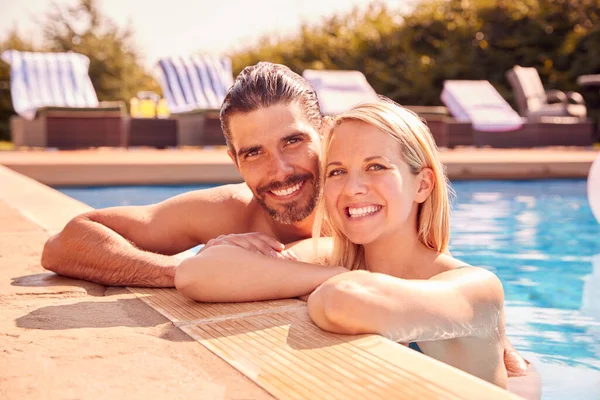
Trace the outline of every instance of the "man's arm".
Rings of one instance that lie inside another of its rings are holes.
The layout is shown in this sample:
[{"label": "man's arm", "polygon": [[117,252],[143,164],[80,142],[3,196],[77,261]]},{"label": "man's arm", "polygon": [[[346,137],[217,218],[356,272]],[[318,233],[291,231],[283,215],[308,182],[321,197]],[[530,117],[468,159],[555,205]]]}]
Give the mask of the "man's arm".
[{"label": "man's arm", "polygon": [[207,302],[234,302],[267,300],[297,297],[308,294],[321,284],[333,276],[346,272],[346,268],[321,265],[310,263],[311,259],[304,257],[299,249],[294,249],[301,254],[299,258],[305,262],[290,260],[284,260],[249,251],[239,247],[227,245],[221,245],[206,249],[196,256],[183,261],[176,271],[175,284],[180,292],[193,300]]},{"label": "man's arm", "polygon": [[76,217],[68,223],[60,233],[50,238],[45,244],[42,256],[42,264],[45,268],[65,276],[87,280],[106,285],[116,285],[174,287],[175,270],[180,261],[174,255],[224,233],[232,233],[241,222],[235,220],[241,217],[236,210],[233,193],[240,190],[238,184],[229,186],[192,192],[177,196],[155,205],[139,207],[118,207],[92,211]]}]

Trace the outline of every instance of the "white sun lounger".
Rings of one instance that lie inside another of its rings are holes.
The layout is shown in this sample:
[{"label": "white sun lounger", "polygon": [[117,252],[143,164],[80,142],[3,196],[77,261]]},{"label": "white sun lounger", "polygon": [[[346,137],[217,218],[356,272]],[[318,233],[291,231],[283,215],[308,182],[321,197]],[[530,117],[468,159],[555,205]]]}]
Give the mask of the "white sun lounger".
[{"label": "white sun lounger", "polygon": [[312,85],[316,92],[320,103],[321,112],[326,115],[333,115],[345,111],[358,104],[363,102],[376,101],[378,98],[377,94],[368,82],[362,72],[358,71],[316,70],[304,70],[303,77]]}]

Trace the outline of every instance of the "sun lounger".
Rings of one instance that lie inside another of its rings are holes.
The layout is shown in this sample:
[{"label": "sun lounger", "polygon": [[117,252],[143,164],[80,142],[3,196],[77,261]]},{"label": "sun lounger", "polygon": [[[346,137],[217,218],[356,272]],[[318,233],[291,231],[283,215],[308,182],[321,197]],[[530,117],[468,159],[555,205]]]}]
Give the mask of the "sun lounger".
[{"label": "sun lounger", "polygon": [[[347,110],[356,105],[363,102],[377,101],[379,97],[362,72],[353,70],[349,71],[329,70],[305,70],[302,75],[313,87],[317,93],[320,105],[321,112],[326,115],[334,115]],[[406,106],[421,116],[427,122],[436,142],[439,147],[448,147],[448,140],[447,129],[441,122],[439,113],[440,107],[435,108],[414,106]]]},{"label": "sun lounger", "polygon": [[564,92],[557,90],[545,90],[538,72],[535,68],[531,67],[525,68],[517,65],[506,73],[507,79],[512,86],[518,108],[520,115],[526,118],[531,122],[536,122],[544,117],[575,117],[584,121],[587,114],[587,110],[582,95],[576,92]]},{"label": "sun lounger", "polygon": [[15,146],[50,147],[65,149],[105,146],[120,146],[124,144],[125,129],[124,124],[125,108],[123,102],[99,102],[88,74],[89,60],[86,56],[75,53],[52,53],[22,52],[14,50],[8,50],[2,53],[2,59],[11,66],[11,95],[14,108],[18,115],[11,119],[11,136]]},{"label": "sun lounger", "polygon": [[178,143],[180,146],[187,145],[197,146],[210,145],[225,145],[225,140],[221,128],[219,117],[219,111],[228,89],[233,83],[231,60],[227,58],[221,58],[206,56],[192,56],[188,57],[170,57],[161,59],[158,63],[159,80],[169,107],[171,117],[177,120]]},{"label": "sun lounger", "polygon": [[590,146],[593,142],[593,123],[587,119],[587,109],[582,95],[576,92],[564,92],[557,90],[545,90],[538,72],[535,68],[529,67],[514,66],[511,70],[507,71],[506,76],[513,89],[519,113],[535,126],[538,131],[538,140],[540,146]]},{"label": "sun lounger", "polygon": [[328,115],[334,115],[347,110],[360,103],[379,100],[377,94],[371,86],[362,72],[358,71],[318,70],[304,70],[303,77],[310,83],[317,93],[322,114]]},{"label": "sun lounger", "polygon": [[537,145],[536,133],[512,108],[488,81],[449,80],[444,82],[444,86],[441,96],[442,101],[446,105],[458,123],[471,122],[474,144],[478,146],[505,147],[532,147]]}]

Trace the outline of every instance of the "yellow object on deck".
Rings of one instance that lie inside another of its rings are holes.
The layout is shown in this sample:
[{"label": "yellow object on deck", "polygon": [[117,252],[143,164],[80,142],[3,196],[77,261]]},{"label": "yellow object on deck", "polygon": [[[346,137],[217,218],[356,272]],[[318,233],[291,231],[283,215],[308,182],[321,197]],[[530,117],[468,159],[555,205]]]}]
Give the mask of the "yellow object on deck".
[{"label": "yellow object on deck", "polygon": [[169,118],[170,114],[170,113],[166,99],[162,98],[163,99],[160,99],[156,108],[156,117],[159,118]]},{"label": "yellow object on deck", "polygon": [[132,118],[169,118],[169,111],[165,99],[161,99],[159,95],[154,92],[144,91],[139,91],[136,97],[130,99],[130,113]]}]

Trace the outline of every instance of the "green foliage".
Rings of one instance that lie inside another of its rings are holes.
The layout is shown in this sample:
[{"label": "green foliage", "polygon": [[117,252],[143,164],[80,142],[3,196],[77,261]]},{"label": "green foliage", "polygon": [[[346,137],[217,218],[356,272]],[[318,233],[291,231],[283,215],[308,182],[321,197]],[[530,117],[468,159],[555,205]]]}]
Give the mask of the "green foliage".
[{"label": "green foliage", "polygon": [[[89,74],[100,101],[125,101],[127,105],[130,98],[134,96],[141,90],[151,90],[161,93],[160,88],[157,83],[142,67],[139,56],[131,44],[133,33],[130,28],[119,29],[114,22],[102,15],[99,11],[96,0],[80,0],[79,4],[71,7],[60,7],[55,4],[53,9],[47,13],[41,22],[45,40],[43,45],[37,48],[22,38],[14,30],[0,45],[0,51],[8,49],[62,52],[73,51],[90,57]],[[0,112],[0,140],[9,139],[8,124],[9,116],[14,114],[8,92],[10,68],[5,62],[0,62],[0,86]]]},{"label": "green foliage", "polygon": [[[547,89],[574,90],[584,93],[590,112],[600,111],[600,96],[597,89],[589,90],[578,87],[576,80],[578,76],[600,72],[600,0],[414,0],[412,12],[403,14],[376,1],[365,9],[325,18],[318,24],[302,26],[295,36],[275,39],[265,37],[257,45],[232,54],[234,73],[239,73],[244,67],[264,60],[286,64],[299,74],[305,69],[350,69],[362,71],[376,91],[404,104],[421,105],[438,105],[444,79],[485,79],[490,81],[508,101],[512,101],[512,91],[505,77],[506,71],[515,65],[532,66],[537,68]],[[138,54],[131,44],[133,34],[130,28],[120,29],[99,12],[96,0],[82,0],[74,7],[54,7],[41,23],[46,43],[40,48],[36,48],[14,32],[0,44],[0,50],[11,48],[23,50],[74,51],[90,57],[90,76],[100,100],[128,100],[140,90],[160,91],[157,84],[140,65]],[[8,137],[8,116],[13,113],[8,92],[8,67],[0,61],[0,140]]]},{"label": "green foliage", "polygon": [[[9,122],[10,116],[14,114],[10,92],[10,67],[2,61],[0,61],[0,141],[6,140],[10,140],[10,131]],[[31,51],[36,50],[33,44],[21,38],[15,30],[12,30],[4,41],[0,45],[0,55],[4,50],[12,49],[26,51]]]},{"label": "green foliage", "polygon": [[97,4],[97,0],[81,0],[78,5],[63,9],[55,6],[53,10],[47,14],[44,26],[44,34],[47,44],[47,50],[59,52],[71,51],[83,54],[90,58],[90,65],[89,74],[97,93],[99,100],[128,100],[141,90],[152,90],[160,92],[160,88],[157,84],[140,65],[139,56],[131,44],[133,33],[130,27],[120,30],[113,21],[100,14]]},{"label": "green foliage", "polygon": [[490,81],[508,101],[512,101],[512,91],[505,77],[506,71],[516,65],[537,67],[547,89],[575,90],[583,92],[591,110],[600,108],[597,91],[588,92],[577,86],[576,79],[582,74],[600,73],[600,20],[600,0],[428,0],[417,3],[411,13],[403,15],[376,2],[363,11],[355,10],[348,14],[329,18],[316,26],[304,26],[296,36],[274,42],[265,38],[258,46],[232,54],[235,73],[239,72],[244,66],[263,60],[284,63],[300,74],[305,68],[322,69],[352,69],[362,71],[376,91],[404,104],[423,105],[439,105],[443,81],[449,79],[485,79]]}]

